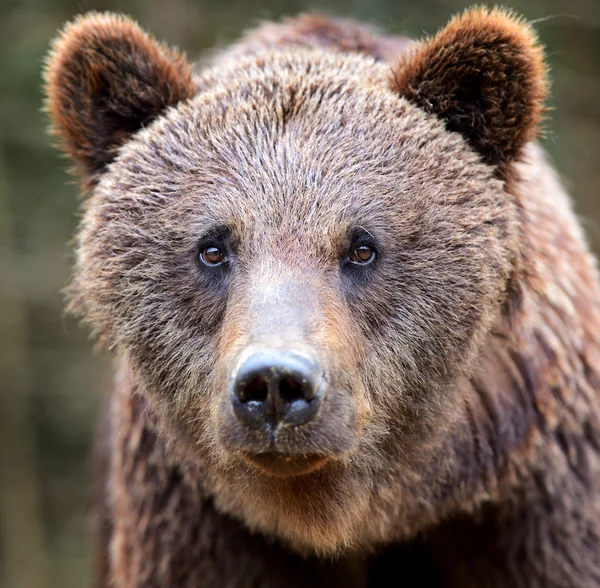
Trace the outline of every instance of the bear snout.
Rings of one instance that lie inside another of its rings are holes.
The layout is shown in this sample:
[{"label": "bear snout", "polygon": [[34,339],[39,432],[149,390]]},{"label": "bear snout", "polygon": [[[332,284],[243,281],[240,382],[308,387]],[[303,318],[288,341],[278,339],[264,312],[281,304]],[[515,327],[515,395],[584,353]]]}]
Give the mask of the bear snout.
[{"label": "bear snout", "polygon": [[240,457],[263,471],[280,475],[297,475],[321,466],[323,458],[343,459],[357,447],[361,431],[359,420],[361,401],[360,375],[356,373],[356,353],[342,332],[348,332],[347,323],[332,289],[321,274],[300,270],[273,258],[270,263],[254,267],[234,289],[229,301],[221,336],[222,360],[216,368],[215,393],[218,397],[218,407],[215,413],[217,435],[224,459]]},{"label": "bear snout", "polygon": [[218,435],[223,448],[265,471],[279,475],[293,475],[313,469],[331,458],[341,458],[356,448],[359,432],[357,409],[351,393],[342,383],[336,370],[330,373],[331,365],[323,363],[308,345],[292,345],[270,346],[253,343],[244,348],[237,356],[228,373],[226,390],[221,396],[218,415]]}]

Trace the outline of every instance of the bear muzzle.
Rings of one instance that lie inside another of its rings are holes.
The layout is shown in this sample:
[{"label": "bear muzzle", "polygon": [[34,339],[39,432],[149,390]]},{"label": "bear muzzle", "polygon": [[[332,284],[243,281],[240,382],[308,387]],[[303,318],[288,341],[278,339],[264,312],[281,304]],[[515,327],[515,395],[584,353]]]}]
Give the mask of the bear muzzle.
[{"label": "bear muzzle", "polygon": [[341,354],[334,343],[344,339],[336,335],[334,309],[336,305],[329,301],[315,279],[312,283],[285,266],[272,263],[268,268],[270,273],[259,272],[252,283],[239,288],[230,303],[223,330],[222,345],[225,352],[221,375],[216,382],[220,390],[217,427],[221,447],[264,473],[283,476],[306,474],[318,468],[327,461],[345,456],[356,448],[359,436],[357,395],[351,386],[358,380],[350,376],[353,353]]},{"label": "bear muzzle", "polygon": [[278,433],[286,429],[295,429],[309,424],[316,419],[326,395],[327,387],[326,373],[313,356],[305,350],[280,349],[271,347],[250,346],[241,355],[229,377],[229,395],[234,416],[243,427],[271,440],[267,451],[244,450],[244,443],[240,446],[242,458],[248,463],[267,474],[283,477],[307,474],[318,469],[328,461],[329,457],[320,455],[295,455],[298,448],[283,450],[277,443]]},{"label": "bear muzzle", "polygon": [[347,391],[331,385],[336,381],[307,346],[282,347],[251,344],[240,353],[228,375],[227,390],[220,403],[219,436],[222,445],[228,452],[233,453],[262,473],[284,477],[308,474],[320,468],[332,459],[342,458],[355,449],[358,439],[358,431],[356,409]]}]

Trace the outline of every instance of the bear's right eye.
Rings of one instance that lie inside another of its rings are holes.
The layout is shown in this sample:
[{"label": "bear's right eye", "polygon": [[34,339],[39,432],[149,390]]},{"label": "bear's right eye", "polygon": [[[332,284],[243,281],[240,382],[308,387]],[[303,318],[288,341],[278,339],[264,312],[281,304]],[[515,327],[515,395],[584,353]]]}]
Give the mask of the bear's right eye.
[{"label": "bear's right eye", "polygon": [[200,252],[199,256],[201,263],[207,266],[212,267],[218,266],[223,264],[226,260],[226,256],[220,248],[211,245],[203,248]]}]

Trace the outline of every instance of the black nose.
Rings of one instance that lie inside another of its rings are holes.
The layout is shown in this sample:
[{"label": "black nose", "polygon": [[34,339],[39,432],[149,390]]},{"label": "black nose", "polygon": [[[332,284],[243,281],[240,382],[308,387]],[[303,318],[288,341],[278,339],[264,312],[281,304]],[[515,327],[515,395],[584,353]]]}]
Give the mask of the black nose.
[{"label": "black nose", "polygon": [[231,394],[234,412],[241,421],[254,428],[263,428],[267,424],[273,426],[283,423],[294,426],[307,423],[315,417],[325,388],[325,379],[322,371],[314,361],[306,355],[290,351],[264,349],[254,351],[243,359],[232,375],[231,386]]}]

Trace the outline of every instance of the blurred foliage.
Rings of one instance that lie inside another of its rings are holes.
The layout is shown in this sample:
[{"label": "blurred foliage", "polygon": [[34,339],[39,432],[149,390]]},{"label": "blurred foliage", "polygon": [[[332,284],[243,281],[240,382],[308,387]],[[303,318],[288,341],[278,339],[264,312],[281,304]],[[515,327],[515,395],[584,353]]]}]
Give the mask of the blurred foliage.
[{"label": "blurred foliage", "polygon": [[[41,110],[41,67],[51,39],[64,22],[87,10],[116,10],[128,13],[158,37],[183,48],[193,58],[212,46],[223,46],[259,21],[308,10],[355,17],[375,23],[388,31],[416,36],[433,33],[455,12],[470,4],[461,0],[331,0],[309,3],[302,0],[96,0],[0,0],[0,335],[0,585],[9,588],[81,587],[89,584],[91,562],[88,507],[90,495],[89,454],[98,411],[110,388],[111,376],[108,359],[102,353],[94,353],[86,332],[64,314],[62,288],[67,284],[72,254],[70,244],[77,222],[78,186],[65,174],[66,162],[52,149],[45,131],[47,122]],[[576,206],[595,251],[600,251],[600,201],[596,196],[600,182],[600,6],[599,0],[513,0],[511,6],[535,23],[547,51],[553,79],[550,119],[544,141],[576,202]]]}]

